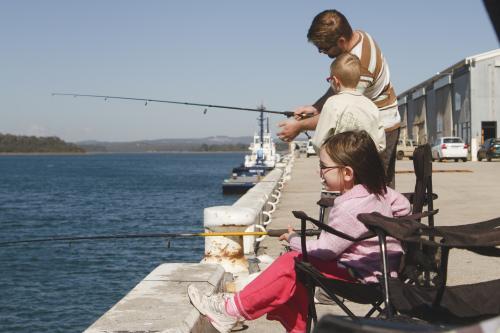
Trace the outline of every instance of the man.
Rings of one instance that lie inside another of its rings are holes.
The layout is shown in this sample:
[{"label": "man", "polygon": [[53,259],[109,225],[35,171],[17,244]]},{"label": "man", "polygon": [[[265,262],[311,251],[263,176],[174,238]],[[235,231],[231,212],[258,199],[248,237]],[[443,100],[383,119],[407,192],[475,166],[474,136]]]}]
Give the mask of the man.
[{"label": "man", "polygon": [[[317,47],[319,52],[325,54],[332,59],[345,52],[353,53],[361,60],[361,79],[356,89],[373,101],[380,111],[380,120],[384,126],[386,139],[386,149],[382,154],[386,175],[386,182],[390,187],[395,188],[394,175],[395,171],[396,149],[400,128],[400,117],[397,106],[397,97],[390,81],[389,68],[378,46],[369,34],[359,30],[353,31],[344,15],[336,10],[326,10],[316,16],[312,23],[307,36],[309,41]],[[318,115],[321,111],[327,99],[335,93],[330,87],[325,94],[312,105],[300,107],[295,110],[295,119],[280,123],[281,131],[278,135],[283,141],[291,141],[302,131],[315,130],[318,122]],[[304,114],[312,117],[304,118]]]}]

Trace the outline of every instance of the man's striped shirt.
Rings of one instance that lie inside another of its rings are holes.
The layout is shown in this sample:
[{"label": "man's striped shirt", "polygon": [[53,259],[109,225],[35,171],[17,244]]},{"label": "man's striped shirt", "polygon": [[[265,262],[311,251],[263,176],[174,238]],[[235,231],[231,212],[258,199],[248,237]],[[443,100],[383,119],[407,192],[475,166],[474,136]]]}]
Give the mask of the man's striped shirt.
[{"label": "man's striped shirt", "polygon": [[[372,100],[379,109],[380,113],[380,120],[386,129],[396,127],[400,122],[400,117],[397,106],[397,97],[390,81],[390,74],[388,65],[380,49],[374,40],[368,33],[358,30],[357,33],[362,37],[349,52],[355,55],[360,59],[361,65],[361,76],[357,88],[363,95]],[[331,87],[324,96],[313,105],[320,111],[327,98],[334,94]]]}]

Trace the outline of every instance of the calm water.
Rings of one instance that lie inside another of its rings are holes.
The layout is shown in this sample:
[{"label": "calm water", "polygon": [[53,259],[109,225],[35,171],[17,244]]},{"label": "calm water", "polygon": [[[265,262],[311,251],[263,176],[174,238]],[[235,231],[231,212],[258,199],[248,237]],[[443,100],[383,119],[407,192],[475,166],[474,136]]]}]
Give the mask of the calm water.
[{"label": "calm water", "polygon": [[[221,183],[230,173],[231,168],[242,163],[243,154],[121,154],[76,156],[0,156],[0,241],[46,237],[54,235],[84,235],[162,232],[202,232],[204,206],[230,205],[238,198],[222,196]],[[173,239],[168,250],[164,240],[150,239],[52,243],[20,245],[13,247],[0,247],[0,332],[81,332],[120,299],[155,267],[164,262],[199,262],[203,253],[203,239]]]}]

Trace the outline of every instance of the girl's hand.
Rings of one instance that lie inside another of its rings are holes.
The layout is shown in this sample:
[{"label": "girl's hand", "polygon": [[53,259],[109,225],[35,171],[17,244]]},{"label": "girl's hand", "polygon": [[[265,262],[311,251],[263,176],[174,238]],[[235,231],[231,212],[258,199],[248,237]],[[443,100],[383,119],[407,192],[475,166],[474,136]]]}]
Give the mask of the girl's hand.
[{"label": "girl's hand", "polygon": [[290,236],[294,233],[295,233],[293,229],[289,224],[288,226],[288,232],[283,234],[279,237],[279,240],[284,240],[288,241]]}]

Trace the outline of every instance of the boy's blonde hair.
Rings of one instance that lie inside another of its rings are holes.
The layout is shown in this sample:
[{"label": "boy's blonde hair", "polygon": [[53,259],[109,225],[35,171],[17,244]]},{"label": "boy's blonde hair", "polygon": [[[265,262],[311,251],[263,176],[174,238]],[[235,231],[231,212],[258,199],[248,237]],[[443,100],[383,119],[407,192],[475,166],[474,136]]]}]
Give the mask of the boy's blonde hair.
[{"label": "boy's blonde hair", "polygon": [[359,58],[355,55],[348,53],[343,53],[337,57],[332,63],[330,67],[331,71],[331,75],[336,77],[341,83],[344,87],[349,88],[356,88],[360,79],[361,66]]}]

